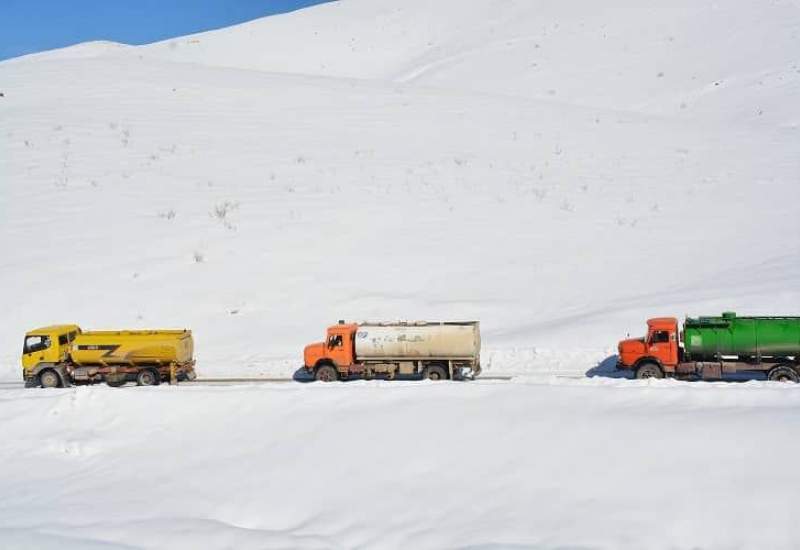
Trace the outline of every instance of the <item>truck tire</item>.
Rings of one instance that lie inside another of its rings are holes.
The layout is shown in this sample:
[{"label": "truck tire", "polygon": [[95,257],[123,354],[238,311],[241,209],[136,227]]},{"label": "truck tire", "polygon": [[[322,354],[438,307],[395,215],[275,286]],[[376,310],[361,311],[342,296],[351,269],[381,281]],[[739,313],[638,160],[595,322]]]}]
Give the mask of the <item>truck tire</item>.
[{"label": "truck tire", "polygon": [[160,382],[160,375],[154,370],[147,369],[139,372],[136,379],[137,385],[142,386],[158,385]]},{"label": "truck tire", "polygon": [[664,378],[664,374],[661,368],[658,364],[651,362],[642,363],[636,370],[636,374],[635,375],[637,379]]},{"label": "truck tire", "polygon": [[423,379],[433,380],[437,381],[440,380],[446,380],[448,377],[447,372],[444,367],[437,365],[432,365],[425,368],[423,372]]},{"label": "truck tire", "polygon": [[792,367],[784,365],[780,365],[770,370],[768,374],[768,380],[772,381],[787,382],[791,382],[796,383],[800,382],[800,374]]},{"label": "truck tire", "polygon": [[109,374],[105,376],[105,381],[108,386],[113,387],[120,387],[125,385],[127,381],[126,374]]},{"label": "truck tire", "polygon": [[46,369],[39,374],[39,379],[40,383],[43,388],[56,388],[61,386],[61,382],[58,374],[54,370],[50,369]]},{"label": "truck tire", "polygon": [[334,366],[325,364],[327,365],[322,365],[316,368],[315,373],[315,380],[325,382],[333,382],[339,379],[338,372]]}]

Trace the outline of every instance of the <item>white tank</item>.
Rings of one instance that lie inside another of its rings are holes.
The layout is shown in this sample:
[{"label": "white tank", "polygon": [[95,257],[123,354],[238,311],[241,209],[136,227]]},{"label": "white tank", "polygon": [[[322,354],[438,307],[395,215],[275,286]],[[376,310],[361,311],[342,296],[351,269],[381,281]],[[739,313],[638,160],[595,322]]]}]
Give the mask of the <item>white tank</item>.
[{"label": "white tank", "polygon": [[368,323],[359,324],[355,337],[355,351],[357,359],[410,358],[469,359],[477,361],[480,353],[480,339],[479,322],[421,322],[372,324]]}]

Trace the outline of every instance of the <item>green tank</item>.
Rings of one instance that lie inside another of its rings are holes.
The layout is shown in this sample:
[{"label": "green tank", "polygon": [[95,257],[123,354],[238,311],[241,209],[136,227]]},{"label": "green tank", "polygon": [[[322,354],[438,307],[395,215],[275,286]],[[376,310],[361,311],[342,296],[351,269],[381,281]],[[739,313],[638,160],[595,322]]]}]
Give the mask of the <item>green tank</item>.
[{"label": "green tank", "polygon": [[800,317],[738,317],[732,312],[724,312],[721,317],[711,317],[687,318],[684,325],[684,361],[713,361],[728,357],[734,357],[744,361],[760,361],[764,359],[787,358],[792,357],[800,360]]}]

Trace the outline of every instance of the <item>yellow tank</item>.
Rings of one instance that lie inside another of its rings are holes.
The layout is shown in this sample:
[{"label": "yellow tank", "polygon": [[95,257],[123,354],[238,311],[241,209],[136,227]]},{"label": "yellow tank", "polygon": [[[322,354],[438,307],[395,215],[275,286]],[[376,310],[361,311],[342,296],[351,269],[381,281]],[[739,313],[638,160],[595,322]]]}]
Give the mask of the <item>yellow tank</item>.
[{"label": "yellow tank", "polygon": [[73,363],[80,366],[101,365],[168,365],[172,363],[183,364],[191,361],[193,354],[193,338],[190,330],[150,330],[126,331],[93,331],[79,333],[71,343],[69,353]]}]

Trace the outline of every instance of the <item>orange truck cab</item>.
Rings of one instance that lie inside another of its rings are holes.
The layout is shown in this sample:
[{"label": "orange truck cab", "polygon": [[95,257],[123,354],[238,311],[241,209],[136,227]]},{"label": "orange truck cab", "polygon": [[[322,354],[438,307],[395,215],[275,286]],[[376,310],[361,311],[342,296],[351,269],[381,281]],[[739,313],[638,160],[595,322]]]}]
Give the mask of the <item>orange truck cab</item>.
[{"label": "orange truck cab", "polygon": [[355,336],[358,329],[358,324],[345,324],[341,323],[328,328],[325,342],[312,343],[304,348],[304,364],[309,367],[315,367],[325,365],[330,365],[340,372],[346,372],[354,363],[354,346]]},{"label": "orange truck cab", "polygon": [[647,334],[644,338],[625,339],[618,344],[618,368],[635,370],[637,378],[644,378],[661,377],[665,374],[674,372],[680,360],[679,331],[677,319],[670,317],[652,318],[647,321]]}]

